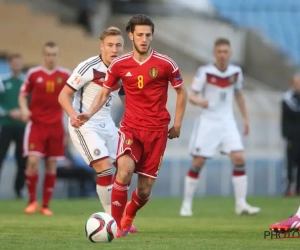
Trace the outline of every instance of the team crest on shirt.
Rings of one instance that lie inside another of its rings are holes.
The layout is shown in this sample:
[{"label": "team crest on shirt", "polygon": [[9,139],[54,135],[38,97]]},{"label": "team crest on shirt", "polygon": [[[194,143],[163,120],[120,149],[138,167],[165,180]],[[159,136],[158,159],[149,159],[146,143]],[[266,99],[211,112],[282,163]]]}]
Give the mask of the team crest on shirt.
[{"label": "team crest on shirt", "polygon": [[126,145],[130,145],[134,142],[133,141],[132,139],[128,139],[126,140],[125,141]]},{"label": "team crest on shirt", "polygon": [[94,155],[99,156],[100,154],[100,150],[99,149],[95,149],[94,151]]},{"label": "team crest on shirt", "polygon": [[35,146],[34,143],[30,143],[29,145],[29,149],[32,150],[36,147]]},{"label": "team crest on shirt", "polygon": [[57,76],[56,82],[59,84],[63,83],[62,82],[62,77],[60,75],[58,78]]},{"label": "team crest on shirt", "polygon": [[150,75],[153,79],[157,77],[158,73],[158,69],[154,67],[150,69],[149,72]]}]

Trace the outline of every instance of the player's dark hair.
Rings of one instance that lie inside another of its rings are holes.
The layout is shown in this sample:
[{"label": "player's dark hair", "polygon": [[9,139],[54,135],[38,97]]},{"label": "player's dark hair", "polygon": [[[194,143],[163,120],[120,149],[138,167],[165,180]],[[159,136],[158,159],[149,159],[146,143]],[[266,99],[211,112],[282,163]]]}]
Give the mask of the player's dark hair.
[{"label": "player's dark hair", "polygon": [[47,47],[53,48],[58,46],[57,45],[56,43],[52,41],[49,41],[44,44],[44,48]]},{"label": "player's dark hair", "polygon": [[129,33],[133,33],[135,29],[135,26],[140,25],[151,26],[152,30],[152,33],[154,33],[154,24],[151,18],[148,16],[144,14],[136,14],[138,15],[134,15],[129,21],[126,26],[126,32]]},{"label": "player's dark hair", "polygon": [[8,56],[8,61],[10,62],[15,59],[22,58],[21,54],[19,53],[13,53]]},{"label": "player's dark hair", "polygon": [[229,39],[225,38],[219,38],[215,40],[214,47],[216,47],[220,45],[226,45],[230,46],[230,42]]},{"label": "player's dark hair", "polygon": [[100,35],[100,40],[103,42],[104,39],[109,36],[119,36],[123,37],[122,31],[119,28],[112,26],[102,31]]}]

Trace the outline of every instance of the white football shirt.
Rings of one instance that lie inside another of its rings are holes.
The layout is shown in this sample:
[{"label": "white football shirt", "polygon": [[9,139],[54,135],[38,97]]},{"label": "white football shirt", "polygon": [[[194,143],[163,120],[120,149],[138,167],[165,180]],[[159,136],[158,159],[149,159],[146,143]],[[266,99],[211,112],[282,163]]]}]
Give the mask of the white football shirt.
[{"label": "white football shirt", "polygon": [[234,92],[242,90],[243,82],[243,76],[242,71],[240,67],[232,64],[229,64],[225,71],[220,70],[213,64],[208,64],[199,68],[193,80],[192,87],[192,91],[201,94],[202,98],[208,99],[208,108],[202,110],[201,115],[210,116],[218,116],[234,118],[233,109],[233,104]]},{"label": "white football shirt", "polygon": [[[73,107],[78,113],[87,112],[91,105],[95,97],[99,92],[102,88],[103,84],[106,74],[107,70],[107,66],[103,62],[99,55],[90,58],[80,63],[74,70],[67,83],[75,92],[73,103]],[[111,107],[113,102],[117,95],[117,90],[121,86],[117,84],[117,85],[110,95],[106,103],[89,121],[90,124],[100,125],[98,124],[100,123],[112,121],[111,112]]]}]

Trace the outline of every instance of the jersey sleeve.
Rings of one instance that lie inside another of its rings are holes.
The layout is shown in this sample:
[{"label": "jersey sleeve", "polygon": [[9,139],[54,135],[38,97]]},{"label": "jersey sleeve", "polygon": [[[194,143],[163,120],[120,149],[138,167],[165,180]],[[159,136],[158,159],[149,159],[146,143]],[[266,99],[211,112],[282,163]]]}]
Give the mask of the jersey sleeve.
[{"label": "jersey sleeve", "polygon": [[115,61],[113,61],[109,67],[107,71],[107,73],[105,77],[105,82],[104,80],[103,87],[104,87],[111,90],[114,89],[117,84],[119,84],[120,77],[119,75],[117,62]]},{"label": "jersey sleeve", "polygon": [[243,74],[241,69],[238,74],[237,81],[235,85],[235,91],[241,91],[243,87]]},{"label": "jersey sleeve", "polygon": [[168,58],[167,63],[168,63],[167,72],[168,81],[170,82],[173,87],[173,88],[177,88],[181,86],[183,83],[183,79],[180,72],[179,68],[175,62],[170,58]]},{"label": "jersey sleeve", "polygon": [[32,92],[34,84],[32,77],[32,74],[30,70],[26,75],[24,79],[23,83],[20,89],[20,93],[25,95],[29,95]]},{"label": "jersey sleeve", "polygon": [[198,93],[202,91],[204,87],[206,81],[205,72],[203,68],[204,67],[199,67],[196,74],[193,79],[193,81],[191,87],[191,88],[193,92],[197,92]]},{"label": "jersey sleeve", "polygon": [[74,69],[74,70],[71,75],[68,79],[66,84],[72,89],[75,91],[79,90],[81,88],[87,83],[93,80],[93,76],[92,69],[91,67],[87,67],[87,63],[85,62],[81,63]]}]

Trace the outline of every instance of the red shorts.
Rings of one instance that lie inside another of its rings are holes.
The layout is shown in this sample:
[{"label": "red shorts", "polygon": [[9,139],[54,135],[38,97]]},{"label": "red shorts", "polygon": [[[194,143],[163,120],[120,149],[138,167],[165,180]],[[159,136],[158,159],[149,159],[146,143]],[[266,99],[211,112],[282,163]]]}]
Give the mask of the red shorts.
[{"label": "red shorts", "polygon": [[57,159],[64,157],[64,129],[63,124],[55,124],[51,125],[39,124],[29,121],[26,126],[24,135],[23,146],[23,155],[25,156],[34,155],[42,157]]},{"label": "red shorts", "polygon": [[133,128],[125,127],[121,127],[119,131],[119,139],[118,146],[117,159],[123,155],[128,153],[131,157],[136,163],[135,173],[149,177],[156,180],[161,165],[167,142],[168,137],[168,130],[164,131],[147,131]]}]

